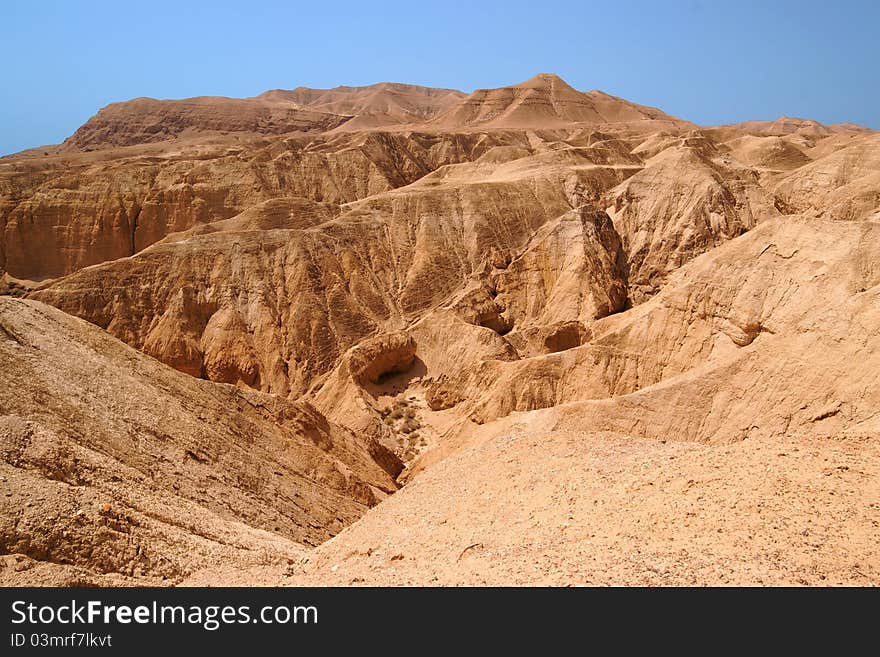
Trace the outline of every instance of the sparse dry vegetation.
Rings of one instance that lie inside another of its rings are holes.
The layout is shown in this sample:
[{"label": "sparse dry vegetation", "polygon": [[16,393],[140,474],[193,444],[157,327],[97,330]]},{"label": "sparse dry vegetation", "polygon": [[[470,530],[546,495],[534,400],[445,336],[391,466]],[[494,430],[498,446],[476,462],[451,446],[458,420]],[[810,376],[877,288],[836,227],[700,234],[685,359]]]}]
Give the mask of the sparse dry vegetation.
[{"label": "sparse dry vegetation", "polygon": [[391,404],[382,408],[380,414],[385,425],[392,429],[395,435],[394,441],[396,445],[395,451],[404,462],[410,461],[420,453],[420,448],[428,444],[418,432],[422,425],[418,418],[418,414],[414,405],[416,398],[411,396],[407,398],[395,399]]}]

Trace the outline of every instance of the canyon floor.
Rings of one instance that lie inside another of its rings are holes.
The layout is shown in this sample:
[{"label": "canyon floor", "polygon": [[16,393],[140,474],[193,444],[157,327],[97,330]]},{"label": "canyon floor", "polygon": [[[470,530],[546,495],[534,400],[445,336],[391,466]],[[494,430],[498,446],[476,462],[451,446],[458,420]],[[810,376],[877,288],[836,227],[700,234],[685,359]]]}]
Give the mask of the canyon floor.
[{"label": "canyon floor", "polygon": [[851,124],[827,125],[796,117],[707,128],[598,91],[580,92],[549,73],[513,86],[470,93],[398,84],[270,91],[254,98],[138,99],[105,107],[63,143],[0,158],[0,577],[1,585],[382,585],[880,585],[880,134]]}]

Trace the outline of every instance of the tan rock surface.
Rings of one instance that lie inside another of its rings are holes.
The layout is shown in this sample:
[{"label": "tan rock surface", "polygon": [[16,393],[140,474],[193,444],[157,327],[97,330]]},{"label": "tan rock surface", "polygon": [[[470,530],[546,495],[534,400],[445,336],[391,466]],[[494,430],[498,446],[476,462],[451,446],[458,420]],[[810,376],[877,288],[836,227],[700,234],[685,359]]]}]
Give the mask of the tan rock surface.
[{"label": "tan rock surface", "polygon": [[394,84],[269,92],[252,100],[135,101],[100,113],[67,144],[0,158],[0,292],[51,304],[0,298],[0,359],[11,374],[0,388],[0,449],[10,493],[0,500],[0,578],[4,583],[371,584],[880,584],[877,524],[880,290],[880,143],[874,131],[793,119],[704,128],[599,92],[578,92],[556,76],[542,74],[519,85],[470,93]]},{"label": "tan rock surface", "polygon": [[[789,218],[769,223],[684,267],[665,290],[628,319],[626,313],[606,321],[624,323],[607,335],[645,340],[661,353],[654,354],[645,346],[635,354],[667,361],[659,335],[683,345],[693,341],[704,344],[705,356],[692,355],[690,369],[632,393],[511,415],[461,433],[458,447],[411,480],[404,489],[300,561],[294,569],[261,568],[250,575],[261,584],[402,585],[623,585],[876,585],[880,580],[880,451],[879,378],[880,275],[875,265],[878,223],[860,226]],[[520,373],[508,386],[515,391],[541,375]],[[201,581],[223,581],[222,576],[204,572]],[[720,284],[724,279],[741,281],[736,287]]]},{"label": "tan rock surface", "polygon": [[300,87],[293,90],[272,90],[260,95],[259,99],[274,101],[286,101],[321,112],[353,117],[340,126],[341,130],[347,131],[418,122],[432,118],[460,100],[466,95],[458,90],[431,88],[415,85],[392,83],[380,83],[361,87],[342,86],[329,89],[315,89]]},{"label": "tan rock surface", "polygon": [[[531,425],[528,415],[490,440],[437,464],[338,536],[311,552],[292,568],[255,568],[244,581],[261,585],[406,586],[489,585],[619,585],[666,586],[697,585],[876,586],[880,580],[878,485],[880,470],[877,437],[805,439],[794,437],[714,446],[640,439],[618,434],[553,431]],[[202,572],[195,583],[236,581],[222,573]]]},{"label": "tan rock surface", "polygon": [[[718,443],[750,438],[851,431],[873,424],[880,393],[876,373],[880,367],[871,326],[880,321],[875,305],[879,281],[877,242],[879,223],[850,224],[790,217],[769,222],[699,258],[677,272],[660,294],[637,308],[593,323],[589,342],[567,351],[513,361],[487,360],[438,385],[456,390],[462,405],[459,415],[485,422],[517,412],[557,406],[559,417],[571,418],[570,427],[584,426],[665,440],[687,435],[687,440]],[[457,428],[457,435],[465,442],[472,427]],[[454,441],[449,439],[440,452],[452,449]]]},{"label": "tan rock surface", "polygon": [[153,145],[107,150],[94,153],[53,155],[41,158],[6,159],[0,163],[0,268],[17,278],[36,280],[54,278],[93,264],[132,255],[170,234],[201,224],[227,219],[258,203],[276,198],[302,197],[325,203],[346,203],[413,182],[442,165],[476,158],[497,143],[504,143],[504,137],[480,135],[372,134],[286,137],[264,140],[224,138],[205,144],[195,138],[166,143],[163,147]]},{"label": "tan rock surface", "polygon": [[690,124],[665,114],[657,109],[634,104],[598,91],[578,92],[556,75],[543,73],[517,85],[495,89],[479,89],[460,101],[430,123],[433,127],[445,129],[459,129],[467,127],[513,129],[552,129],[579,124],[625,124],[658,130],[663,126],[682,127]]},{"label": "tan rock surface", "polygon": [[614,225],[622,240],[627,262],[629,294],[632,303],[640,303],[660,289],[670,273],[696,256],[748,230],[762,221],[778,214],[773,197],[763,189],[753,171],[739,167],[719,153],[711,142],[698,138],[663,150],[646,161],[644,169],[605,194],[605,200]]},{"label": "tan rock surface", "polygon": [[62,148],[66,150],[85,151],[101,148],[127,146],[162,141],[199,134],[222,133],[282,134],[293,132],[327,131],[343,123],[350,117],[306,109],[291,102],[275,98],[239,99],[216,97],[200,97],[183,100],[160,100],[144,98],[109,105],[101,110],[66,140]]},{"label": "tan rock surface", "polygon": [[880,208],[880,136],[876,132],[864,136],[852,137],[837,142],[835,150],[794,171],[780,181],[773,192],[790,208],[796,211],[837,220],[860,220],[872,217]]},{"label": "tan rock surface", "polygon": [[773,136],[760,137],[751,135],[745,135],[724,144],[740,162],[757,169],[782,170],[786,171],[798,168],[810,162],[810,158],[805,154],[804,149],[790,139]]},{"label": "tan rock surface", "polygon": [[859,133],[870,132],[868,128],[850,123],[824,125],[814,120],[794,117],[783,116],[771,121],[748,121],[723,127],[750,134],[757,135],[788,135],[795,134],[809,136],[825,136],[842,133]]},{"label": "tan rock surface", "polygon": [[42,304],[4,297],[0,299],[0,360],[5,379],[0,391],[0,464],[4,494],[0,500],[0,553],[28,557],[4,560],[0,581],[18,582],[22,569],[37,578],[41,570],[89,573],[90,581],[100,582],[103,573],[173,582],[200,567],[222,560],[248,564],[284,561],[325,540],[397,487],[391,477],[369,453],[382,449],[327,421],[316,409],[243,389],[208,383],[180,374],[127,347],[95,327]]},{"label": "tan rock surface", "polygon": [[[335,365],[342,353],[359,341],[377,333],[400,329],[426,312],[453,301],[461,291],[481,277],[505,300],[505,286],[510,287],[510,320],[522,323],[600,316],[620,309],[625,301],[619,241],[607,216],[597,210],[571,210],[621,178],[614,168],[591,165],[587,156],[566,151],[540,153],[519,163],[449,165],[411,185],[350,203],[331,219],[332,208],[299,200],[294,206],[262,205],[235,219],[169,237],[134,256],[81,270],[33,295],[96,324],[130,344],[187,373],[222,382],[242,382],[267,392],[298,395]],[[267,208],[288,207],[272,220],[273,230],[248,229],[254,212],[268,212]],[[560,245],[577,233],[582,241],[580,251],[558,260]],[[519,309],[517,291],[525,285],[541,296]],[[545,267],[548,275],[540,281],[528,272]],[[558,300],[572,306],[543,312]]]}]

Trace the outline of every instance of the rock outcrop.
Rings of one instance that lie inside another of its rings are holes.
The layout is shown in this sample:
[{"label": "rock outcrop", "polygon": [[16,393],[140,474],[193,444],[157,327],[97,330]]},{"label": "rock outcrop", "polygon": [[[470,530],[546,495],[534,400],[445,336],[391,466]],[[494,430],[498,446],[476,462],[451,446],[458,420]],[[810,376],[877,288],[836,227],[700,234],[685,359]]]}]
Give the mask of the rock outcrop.
[{"label": "rock outcrop", "polygon": [[696,256],[751,229],[761,221],[779,215],[772,196],[762,188],[754,172],[736,167],[717,152],[711,143],[701,139],[694,144],[668,147],[647,160],[643,169],[607,193],[605,199],[616,230],[622,240],[628,272],[627,277],[631,302],[639,303],[659,291],[669,274]]},{"label": "rock outcrop", "polygon": [[851,137],[838,140],[833,151],[827,154],[821,153],[821,143],[815,148],[821,155],[812,162],[793,171],[776,185],[774,192],[791,210],[832,219],[850,221],[871,218],[880,208],[880,135],[872,133],[865,136]]},{"label": "rock outcrop", "polygon": [[126,346],[94,326],[39,303],[2,297],[0,301],[0,360],[5,379],[0,391],[0,468],[5,496],[0,498],[0,553],[19,555],[62,571],[73,569],[88,582],[99,582],[105,574],[171,582],[221,559],[244,565],[297,559],[305,545],[315,545],[331,537],[396,488],[393,478],[370,453],[393,465],[393,455],[331,423],[310,405],[291,403],[250,390],[200,381],[172,370]]}]

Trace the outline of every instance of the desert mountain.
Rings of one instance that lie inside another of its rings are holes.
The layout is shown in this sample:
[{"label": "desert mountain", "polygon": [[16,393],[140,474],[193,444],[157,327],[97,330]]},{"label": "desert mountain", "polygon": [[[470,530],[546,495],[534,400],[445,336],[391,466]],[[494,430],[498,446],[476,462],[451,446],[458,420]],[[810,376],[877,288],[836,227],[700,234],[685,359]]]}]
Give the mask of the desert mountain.
[{"label": "desert mountain", "polygon": [[814,120],[794,117],[782,116],[772,121],[749,121],[729,125],[724,127],[748,134],[767,136],[795,135],[812,136],[828,136],[834,134],[861,133],[871,132],[868,128],[851,123],[822,124]]},{"label": "desert mountain", "polygon": [[596,125],[611,124],[628,124],[637,128],[683,127],[689,125],[656,109],[639,105],[596,91],[584,93],[577,91],[556,75],[540,74],[520,84],[496,89],[479,89],[462,100],[431,122],[434,128],[451,129],[477,128],[512,129],[554,129],[580,124]]},{"label": "desert mountain", "polygon": [[759,171],[769,170],[774,171],[786,171],[795,169],[812,161],[806,153],[810,146],[810,142],[804,142],[798,143],[799,140],[777,136],[757,136],[749,134],[741,137],[737,137],[726,142],[725,146],[730,149],[731,154],[742,163]]},{"label": "desert mountain", "polygon": [[330,89],[315,89],[300,87],[293,90],[271,90],[257,97],[272,101],[285,101],[326,113],[354,117],[344,125],[344,130],[359,129],[384,125],[407,124],[432,118],[448,108],[466,95],[459,91],[393,83],[381,83],[362,87],[341,86]]},{"label": "desert mountain", "polygon": [[[879,583],[877,396],[880,146],[877,133],[792,119],[705,128],[597,91],[581,92],[544,73],[518,85],[469,94],[405,85],[271,91],[250,100],[132,101],[101,112],[62,147],[0,159],[0,290],[23,299],[0,298],[0,357],[10,374],[0,395],[4,478],[14,484],[0,512],[2,581],[122,581],[238,583]],[[55,525],[58,505],[83,512],[81,526]],[[95,548],[107,527],[107,550]]]},{"label": "desert mountain", "polygon": [[199,97],[180,100],[161,100],[142,98],[112,104],[102,109],[63,143],[62,151],[86,151],[196,137],[239,135],[244,136],[275,135],[293,133],[324,132],[355,120],[350,129],[417,123],[433,117],[465,95],[459,91],[390,83],[381,83],[364,87],[339,87],[323,90],[302,87],[292,90],[272,90],[253,98]]},{"label": "desert mountain", "polygon": [[128,146],[215,133],[237,133],[269,135],[297,132],[321,132],[335,127],[346,121],[348,117],[301,108],[293,103],[266,99],[237,99],[217,97],[199,97],[183,100],[159,100],[144,98],[109,105],[101,110],[64,142],[65,149],[86,151],[98,148]]}]

